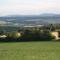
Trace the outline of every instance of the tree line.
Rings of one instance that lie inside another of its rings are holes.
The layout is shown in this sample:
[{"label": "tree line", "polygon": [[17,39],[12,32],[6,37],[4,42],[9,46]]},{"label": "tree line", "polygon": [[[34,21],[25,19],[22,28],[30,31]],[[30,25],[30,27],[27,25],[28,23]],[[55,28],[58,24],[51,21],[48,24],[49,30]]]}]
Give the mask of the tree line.
[{"label": "tree line", "polygon": [[[51,35],[51,31],[55,31],[55,30],[59,29],[59,24],[58,26],[50,24],[50,25],[45,26],[38,28],[36,27],[32,28],[28,28],[24,29],[26,28],[20,29],[19,29],[16,31],[11,32],[13,31],[10,32],[6,32],[6,33],[2,31],[0,31],[0,35],[6,35],[8,37],[4,38],[0,38],[0,42],[1,41],[11,42],[9,41],[13,42],[16,41],[14,42],[23,41],[53,41],[51,40],[55,38],[55,37]],[[59,37],[60,35],[60,30],[59,32]]]}]

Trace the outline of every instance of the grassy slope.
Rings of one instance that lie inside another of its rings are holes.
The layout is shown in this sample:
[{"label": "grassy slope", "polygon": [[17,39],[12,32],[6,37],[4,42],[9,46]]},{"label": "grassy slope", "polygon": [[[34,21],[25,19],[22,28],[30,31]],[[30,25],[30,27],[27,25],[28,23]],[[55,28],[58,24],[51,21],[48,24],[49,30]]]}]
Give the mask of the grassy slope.
[{"label": "grassy slope", "polygon": [[16,43],[0,43],[0,60],[60,60],[60,42],[18,42]]}]

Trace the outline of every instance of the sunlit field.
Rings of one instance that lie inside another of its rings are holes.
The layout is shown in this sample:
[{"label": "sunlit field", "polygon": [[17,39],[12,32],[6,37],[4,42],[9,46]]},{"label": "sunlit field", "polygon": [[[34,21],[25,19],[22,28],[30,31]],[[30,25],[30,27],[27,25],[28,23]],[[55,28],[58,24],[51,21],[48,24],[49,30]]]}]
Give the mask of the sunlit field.
[{"label": "sunlit field", "polygon": [[0,60],[60,60],[60,42],[6,42],[4,43],[0,43]]}]

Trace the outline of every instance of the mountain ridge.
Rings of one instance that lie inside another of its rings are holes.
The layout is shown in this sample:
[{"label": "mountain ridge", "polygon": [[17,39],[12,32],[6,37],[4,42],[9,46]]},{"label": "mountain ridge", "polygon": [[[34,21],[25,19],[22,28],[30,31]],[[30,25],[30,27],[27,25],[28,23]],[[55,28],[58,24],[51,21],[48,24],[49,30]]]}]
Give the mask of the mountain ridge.
[{"label": "mountain ridge", "polygon": [[55,23],[60,23],[60,14],[55,14],[49,13],[51,14],[47,13],[44,13],[46,14],[34,15],[16,15],[4,16],[0,17],[0,21],[5,21],[7,24],[9,22],[13,24],[17,23],[18,24],[32,24],[30,25],[35,24],[39,24],[37,25],[42,24]]}]

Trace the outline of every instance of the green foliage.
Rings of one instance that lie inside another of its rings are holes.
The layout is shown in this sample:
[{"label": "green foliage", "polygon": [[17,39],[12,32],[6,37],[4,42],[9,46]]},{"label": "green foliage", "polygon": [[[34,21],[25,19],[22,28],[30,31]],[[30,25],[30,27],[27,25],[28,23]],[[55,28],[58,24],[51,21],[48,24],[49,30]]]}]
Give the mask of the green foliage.
[{"label": "green foliage", "polygon": [[29,30],[25,30],[24,35],[23,34],[21,38],[25,41],[25,40],[30,41],[43,41],[48,40],[46,41],[51,41],[53,37],[51,35],[49,31],[45,31],[41,30],[43,31],[37,30],[31,30],[33,31]]},{"label": "green foliage", "polygon": [[[7,35],[7,37],[8,39],[7,40],[11,40],[12,39],[13,40],[17,39],[21,41],[22,40],[22,41],[26,41],[27,40],[27,41],[45,41],[46,39],[47,41],[51,41],[55,37],[51,36],[51,31],[54,31],[58,29],[60,29],[60,25],[58,25],[57,24],[56,25],[55,24],[53,25],[53,24],[50,24],[46,26],[43,26],[39,28],[38,27],[33,27],[33,28],[23,28],[21,27],[20,29],[19,27],[11,27],[11,26],[5,26],[3,27],[2,26],[0,28],[1,31],[7,31],[7,32],[5,32],[5,35]],[[3,32],[0,32],[0,34],[2,34],[3,35],[4,34]],[[17,34],[21,32],[20,37],[19,34]],[[15,32],[12,32],[12,31],[15,31]],[[60,36],[60,33],[59,33],[59,36]],[[58,28],[57,28],[58,27]],[[17,31],[17,32],[16,31]],[[11,38],[11,39],[10,38]]]},{"label": "green foliage", "polygon": [[8,33],[7,36],[9,38],[18,38],[22,35],[18,35],[21,33],[15,32],[10,32],[12,33]]}]

